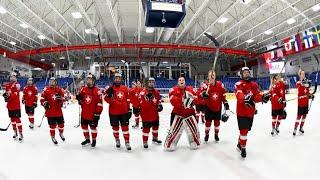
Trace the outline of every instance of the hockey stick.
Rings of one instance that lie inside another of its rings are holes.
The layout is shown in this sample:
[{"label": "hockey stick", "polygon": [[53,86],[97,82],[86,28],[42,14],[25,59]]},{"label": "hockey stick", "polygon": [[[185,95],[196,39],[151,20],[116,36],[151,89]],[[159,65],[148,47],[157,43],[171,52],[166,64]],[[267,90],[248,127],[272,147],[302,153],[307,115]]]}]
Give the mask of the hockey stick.
[{"label": "hockey stick", "polygon": [[0,131],[7,131],[11,124],[11,121],[6,128],[0,128]]},{"label": "hockey stick", "polygon": [[[319,60],[316,54],[313,54],[315,58],[315,60],[316,60],[318,65],[317,66],[317,71],[316,76],[315,83],[314,87],[315,85],[314,91],[310,94],[314,95],[316,93],[318,84],[318,76],[319,64]],[[310,111],[312,104],[314,100],[314,98],[313,98],[310,103],[308,111]]]},{"label": "hockey stick", "polygon": [[78,124],[73,127],[76,128],[80,127],[81,121],[81,115],[80,110],[81,106],[79,106],[79,120]]},{"label": "hockey stick", "polygon": [[40,128],[44,119],[45,115],[46,114],[44,114],[39,125],[36,127]]},{"label": "hockey stick", "polygon": [[[217,62],[220,50],[220,45],[218,41],[212,36],[207,33],[204,33],[205,36],[211,40],[214,44],[216,48],[214,61],[212,67],[212,71],[215,71],[216,63]],[[208,95],[209,89],[210,86],[211,85],[209,85],[206,92]],[[210,84],[210,82],[208,83]]]}]

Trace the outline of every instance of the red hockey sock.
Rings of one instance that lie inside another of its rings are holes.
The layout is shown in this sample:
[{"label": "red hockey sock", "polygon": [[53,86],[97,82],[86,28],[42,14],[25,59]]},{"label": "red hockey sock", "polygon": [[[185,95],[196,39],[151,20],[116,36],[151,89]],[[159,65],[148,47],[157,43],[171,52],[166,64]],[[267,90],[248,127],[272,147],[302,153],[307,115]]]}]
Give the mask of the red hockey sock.
[{"label": "red hockey sock", "polygon": [[81,127],[83,131],[83,136],[84,134],[85,139],[89,139],[89,134],[88,125],[86,124],[82,124]]},{"label": "red hockey sock", "polygon": [[276,124],[276,127],[279,127],[281,123],[281,119],[280,116]]},{"label": "red hockey sock", "polygon": [[95,126],[90,126],[91,132],[92,140],[96,140],[97,134],[97,130]]},{"label": "red hockey sock", "polygon": [[129,136],[129,130],[128,126],[121,126],[122,131],[125,142],[129,142],[129,138],[130,134]]},{"label": "red hockey sock", "polygon": [[64,124],[58,124],[58,129],[60,134],[62,134],[64,131]]},{"label": "red hockey sock", "polygon": [[153,126],[152,129],[152,134],[154,139],[157,139],[158,137],[158,132],[159,126]]},{"label": "red hockey sock", "polygon": [[209,134],[211,127],[212,120],[206,120],[205,125],[205,133],[206,135]]},{"label": "red hockey sock", "polygon": [[29,120],[30,123],[33,124],[34,124],[34,114],[28,114]]},{"label": "red hockey sock", "polygon": [[142,131],[143,133],[142,137],[143,141],[143,142],[147,142],[148,140],[150,129],[149,127],[144,127]]},{"label": "red hockey sock", "polygon": [[119,126],[112,126],[114,138],[117,140],[119,140]]},{"label": "red hockey sock", "polygon": [[50,129],[50,136],[53,137],[55,136],[55,131],[56,125],[49,125]]},{"label": "red hockey sock", "polygon": [[303,128],[305,121],[306,115],[303,115],[301,120],[300,127],[301,128]]},{"label": "red hockey sock", "polygon": [[293,128],[297,129],[299,125],[301,117],[303,116],[299,115],[298,115],[296,120],[295,123],[295,127]]},{"label": "red hockey sock", "polygon": [[20,118],[14,118],[16,123],[17,128],[20,133],[22,133],[22,126]]},{"label": "red hockey sock", "polygon": [[220,120],[214,120],[215,134],[218,134],[219,132]]},{"label": "red hockey sock", "polygon": [[13,131],[15,131],[16,133],[17,130],[15,118],[11,118],[11,120]]},{"label": "red hockey sock", "polygon": [[247,139],[248,129],[242,129],[241,131],[240,129],[239,143],[241,147],[241,148],[245,148],[246,147]]}]

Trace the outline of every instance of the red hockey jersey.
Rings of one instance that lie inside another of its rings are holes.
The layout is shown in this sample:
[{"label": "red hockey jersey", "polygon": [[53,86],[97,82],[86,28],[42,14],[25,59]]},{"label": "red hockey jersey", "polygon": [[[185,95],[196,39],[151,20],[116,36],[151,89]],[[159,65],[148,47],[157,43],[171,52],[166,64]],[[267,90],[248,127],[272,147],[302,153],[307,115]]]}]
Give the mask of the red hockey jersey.
[{"label": "red hockey jersey", "polygon": [[240,80],[235,85],[235,90],[237,101],[237,105],[236,110],[237,112],[237,116],[242,117],[247,117],[251,118],[254,116],[255,112],[255,107],[250,107],[246,106],[244,102],[244,98],[247,94],[251,93],[253,97],[254,102],[257,103],[262,101],[262,99],[263,93],[260,92],[257,83],[252,81]]},{"label": "red hockey jersey", "polygon": [[7,101],[7,106],[8,110],[17,110],[21,109],[20,106],[20,98],[19,94],[20,90],[20,84],[16,82],[9,82],[5,87],[5,91],[9,96],[8,103]]},{"label": "red hockey jersey", "polygon": [[[59,87],[54,87],[48,86],[43,90],[40,101],[42,106],[44,106],[44,102],[46,102],[46,100],[49,104],[49,108],[45,110],[45,113],[46,117],[59,117],[63,116],[62,109],[61,109],[63,104],[64,98],[64,94],[63,90]],[[58,95],[60,95],[62,99],[61,100],[57,100],[56,95],[60,94]]]},{"label": "red hockey jersey", "polygon": [[310,89],[304,86],[303,86],[301,81],[298,81],[296,84],[297,89],[298,93],[298,106],[301,107],[305,107],[309,105],[309,101]]},{"label": "red hockey jersey", "polygon": [[172,104],[173,108],[172,113],[176,113],[175,114],[184,118],[193,115],[195,115],[195,110],[192,106],[192,108],[185,108],[183,104],[184,97],[185,95],[185,90],[194,96],[195,96],[195,92],[194,92],[192,87],[188,86],[183,89],[177,86],[175,86],[170,90],[169,95],[170,103]]},{"label": "red hockey jersey", "polygon": [[[158,105],[159,105],[161,98],[160,94],[158,90],[154,89],[150,91],[148,89],[144,89],[140,92],[139,97],[139,105],[141,112],[140,110],[140,115],[143,122],[149,122],[158,121],[159,119]],[[151,92],[153,96],[153,98],[150,102],[146,96],[149,92]]]},{"label": "red hockey jersey", "polygon": [[208,93],[209,97],[205,100],[205,105],[212,111],[217,112],[221,110],[222,108],[222,103],[224,103],[226,101],[224,85],[219,81],[215,81],[215,85],[210,84],[208,87],[209,89]]},{"label": "red hockey jersey", "polygon": [[142,90],[142,88],[135,87],[135,88],[130,89],[129,94],[130,101],[132,105],[134,108],[138,108],[139,104],[139,95]]},{"label": "red hockey jersey", "polygon": [[270,93],[271,95],[271,104],[272,110],[278,110],[283,109],[285,108],[285,104],[281,104],[280,105],[279,100],[281,97],[283,101],[287,100],[285,98],[285,92],[286,90],[285,83],[281,81],[275,83],[271,89]]},{"label": "red hockey jersey", "polygon": [[30,107],[34,105],[34,102],[37,103],[38,95],[38,91],[36,86],[35,85],[29,86],[28,85],[24,87],[23,92],[23,98],[25,102],[25,106],[26,106]]},{"label": "red hockey jersey", "polygon": [[113,85],[114,93],[112,97],[110,99],[106,94],[105,98],[104,98],[107,103],[109,103],[109,113],[113,115],[118,115],[127,114],[129,110],[129,104],[130,106],[129,99],[129,94],[128,89],[127,87],[122,85],[118,86]]},{"label": "red hockey jersey", "polygon": [[95,86],[91,88],[90,88],[86,86],[84,87],[82,87],[79,94],[80,94],[82,98],[81,101],[81,109],[82,107],[81,116],[82,118],[88,120],[93,120],[94,114],[101,114],[101,113],[103,109],[102,95],[98,87]]},{"label": "red hockey jersey", "polygon": [[200,87],[196,90],[196,98],[194,102],[195,105],[205,105],[205,103],[206,103],[204,98],[201,96],[202,92],[206,91],[206,88]]}]

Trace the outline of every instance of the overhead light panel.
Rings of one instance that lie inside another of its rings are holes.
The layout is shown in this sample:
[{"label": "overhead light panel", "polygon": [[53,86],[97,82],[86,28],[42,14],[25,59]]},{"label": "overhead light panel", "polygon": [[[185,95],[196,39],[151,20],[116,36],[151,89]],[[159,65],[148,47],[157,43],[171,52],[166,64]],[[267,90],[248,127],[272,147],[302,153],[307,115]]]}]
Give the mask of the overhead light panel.
[{"label": "overhead light panel", "polygon": [[88,56],[85,57],[86,60],[90,60],[92,58]]},{"label": "overhead light panel", "polygon": [[314,6],[313,5],[312,10],[315,12],[320,10],[320,4],[318,4]]},{"label": "overhead light panel", "polygon": [[73,18],[77,19],[81,19],[82,18],[82,14],[79,12],[74,12],[72,13],[71,13],[73,17]]},{"label": "overhead light panel", "polygon": [[223,17],[219,19],[218,22],[223,24],[224,23],[228,21],[228,18],[224,17]]},{"label": "overhead light panel", "polygon": [[287,24],[291,25],[292,24],[296,22],[297,21],[293,18],[291,18],[287,20]]},{"label": "overhead light panel", "polygon": [[10,41],[12,42],[8,42],[12,45],[16,45],[16,42]]},{"label": "overhead light panel", "polygon": [[265,30],[264,34],[269,35],[273,33],[274,32],[270,29],[266,31]]},{"label": "overhead light panel", "polygon": [[252,39],[250,39],[246,41],[249,45],[251,43],[255,41]]},{"label": "overhead light panel", "polygon": [[46,60],[43,58],[39,61],[43,61],[42,62]]},{"label": "overhead light panel", "polygon": [[63,56],[62,56],[58,59],[63,60],[66,58]]},{"label": "overhead light panel", "polygon": [[156,30],[152,27],[147,27],[146,29],[146,33],[154,33],[154,30]]},{"label": "overhead light panel", "polygon": [[164,61],[163,64],[168,64],[168,61]]},{"label": "overhead light panel", "polygon": [[0,6],[0,14],[4,14],[8,12],[7,11],[4,7]]},{"label": "overhead light panel", "polygon": [[29,27],[27,24],[23,23],[22,23],[18,25],[22,26],[21,27],[25,29]]},{"label": "overhead light panel", "polygon": [[37,37],[42,40],[47,38],[43,35],[38,35]]}]

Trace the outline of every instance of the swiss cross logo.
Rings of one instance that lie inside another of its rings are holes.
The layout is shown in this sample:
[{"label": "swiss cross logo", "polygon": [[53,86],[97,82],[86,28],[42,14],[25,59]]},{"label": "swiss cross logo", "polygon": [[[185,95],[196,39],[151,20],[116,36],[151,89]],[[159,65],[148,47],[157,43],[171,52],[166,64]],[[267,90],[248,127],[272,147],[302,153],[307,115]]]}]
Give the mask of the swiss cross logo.
[{"label": "swiss cross logo", "polygon": [[309,91],[306,89],[305,88],[304,93],[307,93]]},{"label": "swiss cross logo", "polygon": [[86,96],[85,98],[85,102],[86,104],[90,104],[92,101],[92,97],[90,96]]},{"label": "swiss cross logo", "polygon": [[212,100],[217,100],[218,96],[215,92],[212,97],[214,99]]},{"label": "swiss cross logo", "polygon": [[56,95],[53,95],[52,98],[54,100],[56,100]]},{"label": "swiss cross logo", "polygon": [[283,90],[280,90],[280,94],[283,94],[284,93]]},{"label": "swiss cross logo", "polygon": [[123,99],[123,95],[124,96],[122,92],[121,92],[117,93],[118,100],[119,98],[120,100]]},{"label": "swiss cross logo", "polygon": [[28,94],[30,97],[32,95],[32,91],[28,91],[27,95]]}]

